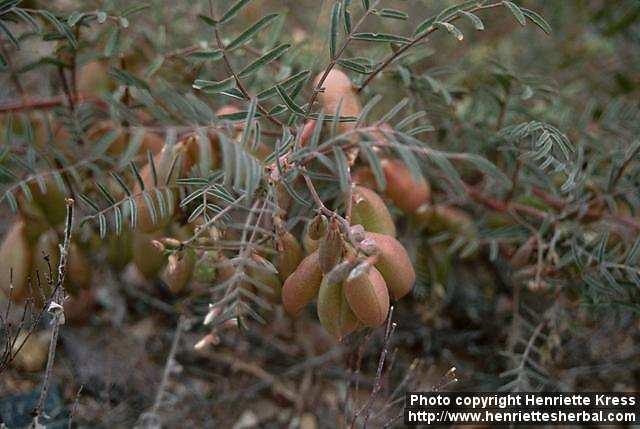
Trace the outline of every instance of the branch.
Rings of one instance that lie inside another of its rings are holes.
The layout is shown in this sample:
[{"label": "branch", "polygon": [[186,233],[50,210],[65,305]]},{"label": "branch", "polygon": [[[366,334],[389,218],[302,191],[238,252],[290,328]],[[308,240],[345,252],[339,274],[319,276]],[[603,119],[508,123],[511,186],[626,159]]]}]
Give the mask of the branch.
[{"label": "branch", "polygon": [[313,90],[313,93],[308,103],[306,114],[308,116],[317,97],[318,93],[322,91],[322,86],[331,71],[335,66],[338,60],[341,56],[350,42],[353,40],[353,34],[355,33],[365,20],[375,9],[380,2],[380,0],[376,0],[369,8],[352,28],[350,32],[340,48],[327,66],[324,72]]},{"label": "branch", "polygon": [[44,411],[44,406],[48,391],[53,367],[60,328],[65,322],[64,309],[64,302],[66,299],[66,292],[63,285],[64,281],[73,225],[74,215],[74,201],[69,198],[66,201],[67,214],[65,226],[64,239],[63,243],[60,247],[60,258],[58,266],[58,276],[52,296],[51,302],[49,303],[48,310],[52,315],[53,319],[53,329],[49,347],[48,358],[42,387],[38,401],[33,413],[32,428],[44,427],[39,421]]},{"label": "branch", "polygon": [[[34,98],[17,101],[11,101],[3,103],[0,103],[0,114],[7,113],[24,111],[25,110],[45,110],[64,105],[69,101],[66,95],[60,95],[49,98]],[[108,107],[106,103],[100,99],[89,94],[79,93],[76,97],[72,96],[71,100],[77,104],[85,102],[93,102],[101,108],[105,109]]]},{"label": "branch", "polygon": [[[396,51],[392,53],[376,67],[376,69],[370,74],[368,76],[363,83],[357,90],[358,93],[362,91],[380,72],[399,57],[406,51],[422,41],[439,29],[439,27],[431,26],[431,28],[423,34],[415,38],[409,43],[401,47]],[[466,10],[466,12],[472,13],[480,10],[493,8],[502,6],[502,3],[488,4],[490,5],[479,6]],[[456,20],[462,15],[456,14],[443,22],[452,22]]]},{"label": "branch", "polygon": [[[217,25],[215,26],[214,31],[216,42],[223,55],[223,60],[228,73],[232,75],[238,88],[247,100],[251,100],[252,97],[244,86],[240,78],[234,69],[230,61],[224,45],[221,39]],[[259,103],[257,103],[257,107],[265,116],[268,119],[273,123],[281,127],[286,127],[281,121],[274,117]]]}]

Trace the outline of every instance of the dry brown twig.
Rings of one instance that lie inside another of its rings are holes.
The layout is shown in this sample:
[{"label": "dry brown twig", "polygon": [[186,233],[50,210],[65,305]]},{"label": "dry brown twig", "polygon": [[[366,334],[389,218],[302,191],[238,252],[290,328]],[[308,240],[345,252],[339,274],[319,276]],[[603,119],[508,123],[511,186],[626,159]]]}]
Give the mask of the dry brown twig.
[{"label": "dry brown twig", "polygon": [[176,354],[177,354],[182,334],[185,329],[186,321],[185,317],[181,316],[178,321],[169,353],[167,357],[161,380],[156,395],[155,400],[150,410],[142,414],[136,427],[141,428],[158,428],[162,427],[162,421],[159,412],[163,402],[166,392],[170,376],[174,371],[176,367]]},{"label": "dry brown twig", "polygon": [[44,406],[50,384],[59,333],[61,327],[65,322],[64,307],[64,303],[67,298],[66,291],[63,285],[66,272],[66,266],[70,248],[74,217],[74,200],[67,197],[66,204],[66,210],[67,210],[63,243],[60,247],[60,259],[58,265],[58,275],[47,310],[53,317],[53,326],[45,372],[42,387],[36,407],[33,413],[33,419],[31,427],[36,428],[46,427],[40,421],[41,417],[47,417],[44,413]]},{"label": "dry brown twig", "polygon": [[373,389],[367,401],[362,408],[355,413],[350,424],[350,428],[355,428],[358,418],[363,417],[363,428],[366,428],[370,416],[371,408],[375,399],[382,387],[382,375],[389,348],[391,338],[398,324],[392,321],[394,306],[390,307],[385,332],[383,346],[379,359]]}]

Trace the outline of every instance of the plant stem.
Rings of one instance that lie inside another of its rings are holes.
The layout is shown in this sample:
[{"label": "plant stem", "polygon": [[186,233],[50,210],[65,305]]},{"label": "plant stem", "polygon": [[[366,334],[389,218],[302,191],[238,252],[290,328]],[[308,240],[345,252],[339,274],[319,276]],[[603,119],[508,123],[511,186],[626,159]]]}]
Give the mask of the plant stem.
[{"label": "plant stem", "polygon": [[308,103],[306,114],[308,116],[316,99],[318,94],[321,90],[324,82],[333,68],[334,68],[338,60],[341,56],[350,42],[353,40],[353,35],[366,19],[382,0],[376,0],[353,27],[338,51],[336,52],[335,56],[326,67],[324,72],[313,90],[313,93]]},{"label": "plant stem", "polygon": [[[396,59],[402,55],[406,51],[422,41],[439,29],[439,27],[431,26],[429,30],[415,38],[410,42],[404,45],[396,51],[392,53],[376,67],[372,73],[368,75],[362,85],[358,88],[357,93],[361,92],[378,74]],[[477,6],[466,11],[472,13],[481,10],[493,8],[502,6],[502,3],[493,3],[493,4]],[[452,22],[458,19],[462,15],[458,14],[455,14],[444,22]]]},{"label": "plant stem", "polygon": [[66,292],[63,285],[66,271],[66,266],[68,257],[74,218],[74,201],[69,198],[66,201],[67,211],[63,244],[60,248],[60,258],[58,266],[58,276],[51,300],[48,307],[53,316],[53,329],[49,347],[47,363],[42,387],[36,407],[33,414],[34,416],[32,424],[33,428],[42,427],[39,418],[43,415],[45,402],[49,388],[59,333],[61,325],[65,324],[64,307],[64,302],[66,299]]}]

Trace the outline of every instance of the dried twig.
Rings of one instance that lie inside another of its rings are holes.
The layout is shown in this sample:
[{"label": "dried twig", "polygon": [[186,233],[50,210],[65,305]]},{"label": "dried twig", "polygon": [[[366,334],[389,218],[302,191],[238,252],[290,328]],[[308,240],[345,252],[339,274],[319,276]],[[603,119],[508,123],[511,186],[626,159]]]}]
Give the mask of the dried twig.
[{"label": "dried twig", "polygon": [[53,318],[53,329],[49,347],[48,358],[41,391],[34,413],[32,427],[36,428],[44,426],[39,421],[44,414],[44,406],[50,383],[60,328],[65,322],[64,307],[64,303],[67,297],[63,284],[65,279],[66,267],[68,257],[74,218],[74,201],[69,198],[66,201],[67,216],[66,216],[64,238],[63,244],[60,247],[60,258],[58,266],[58,274],[51,300],[48,306],[48,310]]},{"label": "dried twig", "polygon": [[140,417],[137,427],[150,428],[157,428],[161,427],[160,420],[159,411],[166,393],[167,387],[171,374],[174,370],[176,364],[175,357],[177,353],[182,333],[185,329],[186,319],[182,315],[178,321],[169,352],[166,361],[160,384],[157,391],[155,399],[150,411],[143,413]]},{"label": "dried twig", "polygon": [[363,424],[363,428],[366,428],[370,415],[371,407],[375,398],[381,389],[382,385],[382,374],[391,338],[397,325],[395,322],[392,322],[394,307],[392,306],[389,311],[382,350],[380,356],[373,389],[365,405],[358,411],[353,416],[350,427],[354,428],[358,418],[362,415],[364,419]]}]

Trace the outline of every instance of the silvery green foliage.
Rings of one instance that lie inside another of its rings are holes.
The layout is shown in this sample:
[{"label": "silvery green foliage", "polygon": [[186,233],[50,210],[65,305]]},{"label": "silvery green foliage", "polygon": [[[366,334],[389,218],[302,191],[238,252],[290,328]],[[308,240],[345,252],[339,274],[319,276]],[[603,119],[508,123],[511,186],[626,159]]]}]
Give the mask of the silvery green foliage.
[{"label": "silvery green foliage", "polygon": [[[273,217],[287,210],[287,228],[294,229],[317,212],[309,189],[300,185],[303,176],[309,177],[330,209],[343,210],[340,196],[351,187],[349,152],[356,146],[380,187],[384,186],[381,157],[400,158],[415,176],[427,177],[442,203],[459,206],[473,214],[475,235],[464,235],[449,231],[420,240],[417,250],[418,271],[424,286],[440,277],[431,248],[445,242],[450,255],[465,256],[484,251],[493,262],[511,258],[505,248],[519,249],[534,237],[538,244],[521,273],[523,281],[578,292],[587,303],[617,305],[638,311],[638,240],[638,220],[617,210],[623,203],[637,210],[638,138],[638,108],[622,100],[612,102],[596,116],[591,105],[578,108],[551,101],[555,115],[526,108],[525,102],[557,100],[558,89],[544,77],[529,75],[500,62],[485,63],[479,82],[464,83],[465,70],[440,60],[437,67],[423,67],[424,59],[443,54],[450,44],[469,43],[471,33],[488,30],[496,20],[515,20],[514,33],[527,30],[530,37],[544,37],[552,29],[542,16],[516,2],[476,0],[447,5],[431,16],[414,16],[395,1],[331,1],[323,39],[296,43],[288,32],[285,14],[268,12],[247,23],[240,15],[261,0],[229,2],[196,2],[188,9],[175,6],[177,25],[138,31],[136,23],[154,19],[156,11],[146,5],[119,8],[117,1],[106,10],[88,7],[67,14],[21,7],[20,0],[0,0],[0,32],[9,43],[5,50],[19,49],[25,39],[57,44],[56,54],[15,65],[3,51],[0,62],[4,75],[16,84],[13,96],[18,101],[28,72],[67,76],[64,84],[58,83],[63,99],[47,114],[3,106],[4,144],[0,149],[1,201],[16,212],[19,198],[31,199],[32,183],[43,192],[52,185],[84,202],[85,224],[105,236],[136,228],[141,196],[152,219],[164,217],[176,200],[181,223],[200,221],[237,233],[217,241],[218,248],[235,253],[228,261],[237,274],[218,286],[224,319],[245,314],[262,319],[256,308],[270,308],[270,304],[239,284],[250,282],[259,289],[266,287],[247,273],[255,250],[269,251]],[[208,145],[198,146],[199,161],[188,171],[181,171],[183,153],[172,161],[180,179],[159,183],[151,154],[137,155],[146,132],[156,132],[168,146],[194,134],[201,143],[215,137],[220,145],[219,162],[213,170]],[[365,107],[358,117],[322,113],[311,77],[335,67],[347,70]],[[108,64],[112,88],[97,99],[80,102],[73,97],[75,67],[98,57]],[[68,131],[63,147],[72,149],[73,157],[56,145],[35,144],[34,116],[44,123],[44,141],[52,141],[58,123]],[[146,165],[154,166],[154,189],[146,189],[139,172]],[[318,122],[307,145],[300,144],[301,130],[310,118]],[[90,132],[96,122],[110,120],[117,126],[98,137]],[[604,146],[589,132],[595,123],[616,144]],[[231,102],[241,107],[238,112],[216,116],[216,108]],[[128,147],[115,156],[108,149],[123,137]],[[291,197],[292,207],[282,208],[279,198],[283,190]],[[270,151],[262,160],[254,154],[260,146]],[[345,122],[355,125],[348,133],[337,132]],[[144,51],[136,44],[144,39]]]}]

